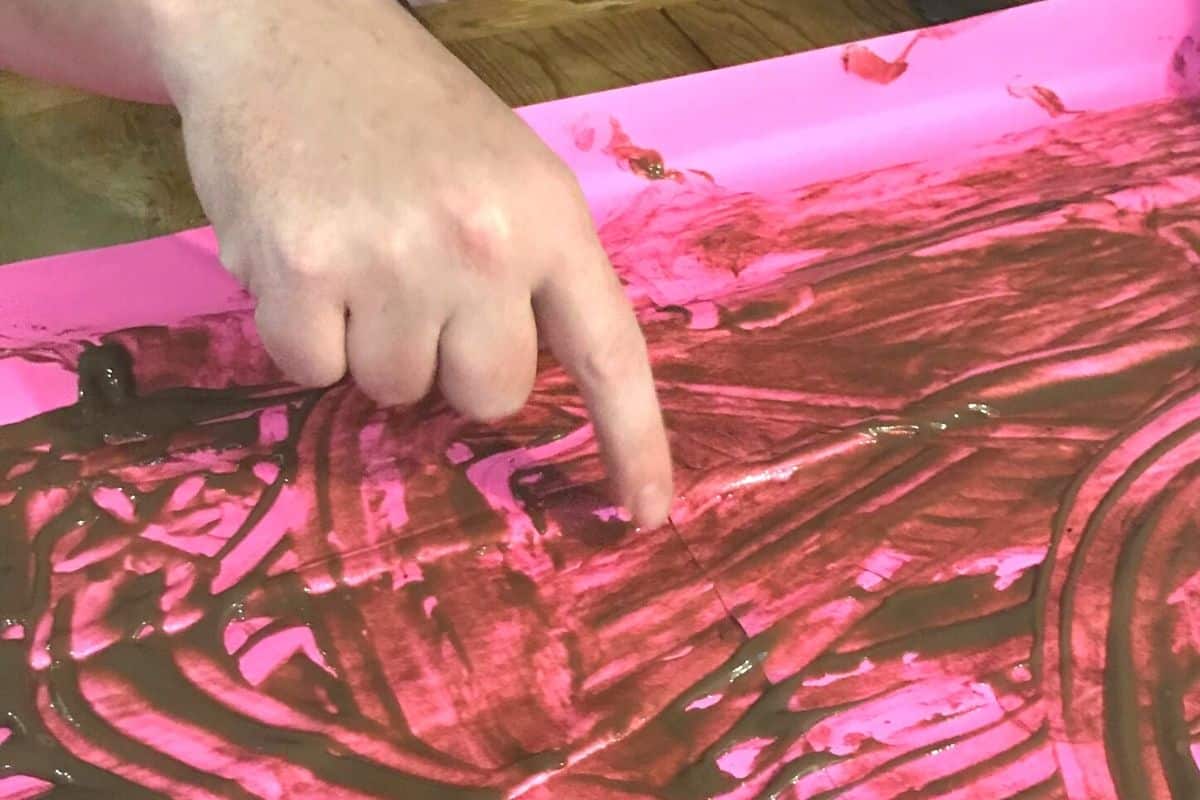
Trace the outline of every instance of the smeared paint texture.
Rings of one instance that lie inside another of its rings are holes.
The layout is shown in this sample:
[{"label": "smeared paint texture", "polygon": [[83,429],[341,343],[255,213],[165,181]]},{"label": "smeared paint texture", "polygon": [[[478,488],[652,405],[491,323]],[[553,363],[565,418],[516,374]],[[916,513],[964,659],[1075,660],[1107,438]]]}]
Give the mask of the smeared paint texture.
[{"label": "smeared paint texture", "polygon": [[1200,792],[1200,529],[1200,108],[1177,103],[1080,116],[992,148],[973,163],[910,165],[769,196],[659,180],[603,225],[602,236],[643,320],[673,440],[681,494],[666,528],[634,534],[604,498],[601,464],[575,387],[553,363],[544,362],[530,407],[500,428],[469,424],[432,402],[409,412],[378,410],[350,385],[302,392],[283,385],[259,348],[249,316],[230,314],[0,352],[79,379],[78,401],[0,429],[0,796],[231,798],[570,798],[574,800],[1197,797]]},{"label": "smeared paint texture", "polygon": [[844,71],[868,81],[885,85],[894,82],[906,72],[909,66],[908,59],[917,43],[927,34],[923,30],[915,34],[897,57],[891,60],[884,59],[866,45],[855,43],[846,46],[842,52],[842,63]]},{"label": "smeared paint texture", "polygon": [[1008,94],[1014,98],[1031,100],[1052,117],[1078,113],[1067,108],[1057,93],[1043,86],[1032,84],[1014,83],[1009,84],[1007,88]]},{"label": "smeared paint texture", "polygon": [[586,119],[579,120],[572,130],[574,145],[581,151],[590,151],[595,144],[597,136],[607,135],[607,143],[601,151],[613,159],[619,168],[650,181],[670,180],[679,183],[687,182],[689,174],[715,184],[715,178],[707,171],[696,169],[681,170],[667,167],[661,153],[654,149],[636,145],[617,119],[609,118],[606,131],[602,133],[603,127],[591,123]]},{"label": "smeared paint texture", "polygon": [[639,146],[635,144],[616,119],[610,119],[609,141],[604,150],[606,154],[612,156],[620,167],[649,180],[668,180],[683,181],[683,176],[680,171],[666,167],[662,155],[656,150]]}]

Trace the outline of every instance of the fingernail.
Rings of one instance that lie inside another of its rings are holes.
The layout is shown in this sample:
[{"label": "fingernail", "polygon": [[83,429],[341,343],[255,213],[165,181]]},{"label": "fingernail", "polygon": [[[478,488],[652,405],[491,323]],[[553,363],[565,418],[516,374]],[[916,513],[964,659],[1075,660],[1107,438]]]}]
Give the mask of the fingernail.
[{"label": "fingernail", "polygon": [[636,521],[641,528],[656,528],[665,522],[670,506],[670,497],[658,486],[654,484],[648,484],[639,490],[633,510]]}]

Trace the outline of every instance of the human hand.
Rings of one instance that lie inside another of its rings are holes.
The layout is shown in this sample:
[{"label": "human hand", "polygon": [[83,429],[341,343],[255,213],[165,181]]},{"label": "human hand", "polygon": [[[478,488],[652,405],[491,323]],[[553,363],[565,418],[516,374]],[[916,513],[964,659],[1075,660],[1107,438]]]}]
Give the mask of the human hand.
[{"label": "human hand", "polygon": [[258,0],[254,4],[228,0],[176,13],[164,80],[183,117],[188,156],[196,188],[221,242],[221,259],[257,298],[257,321],[264,344],[283,371],[302,385],[329,385],[349,371],[364,391],[383,404],[412,404],[438,384],[449,404],[471,418],[496,421],[524,405],[535,376],[539,332],[583,390],[619,501],[642,526],[663,523],[672,496],[670,456],[644,343],[635,318],[595,233],[587,207],[571,173],[520,120],[472,74],[391,0]]}]

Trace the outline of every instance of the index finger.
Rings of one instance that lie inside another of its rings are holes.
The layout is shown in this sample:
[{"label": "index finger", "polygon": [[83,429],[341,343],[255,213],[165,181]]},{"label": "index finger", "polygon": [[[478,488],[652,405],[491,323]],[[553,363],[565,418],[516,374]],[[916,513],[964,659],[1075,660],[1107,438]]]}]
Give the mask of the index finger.
[{"label": "index finger", "polygon": [[669,447],[644,339],[632,309],[599,243],[584,263],[558,272],[549,277],[535,297],[535,310],[541,330],[559,360],[579,385],[589,410],[619,503],[629,510],[638,526],[655,527],[666,521],[673,493]]}]

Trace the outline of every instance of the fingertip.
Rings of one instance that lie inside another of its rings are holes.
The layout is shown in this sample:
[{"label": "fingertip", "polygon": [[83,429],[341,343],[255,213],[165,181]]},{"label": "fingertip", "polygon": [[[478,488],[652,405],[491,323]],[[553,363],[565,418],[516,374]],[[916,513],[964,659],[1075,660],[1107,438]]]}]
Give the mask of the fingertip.
[{"label": "fingertip", "polygon": [[579,384],[592,418],[616,497],[640,528],[656,528],[666,521],[673,499],[672,469],[669,444],[654,381],[647,346],[633,310],[604,258],[597,267],[547,284],[539,298],[539,316],[553,350]]},{"label": "fingertip", "polygon": [[655,528],[665,523],[674,500],[673,469],[668,440],[661,412],[656,405],[643,430],[637,446],[611,450],[609,458],[617,462],[611,468],[615,476],[629,487],[630,491],[621,491],[622,495],[628,498],[627,505],[636,524],[642,528]]},{"label": "fingertip", "polygon": [[464,394],[454,385],[442,382],[441,389],[448,403],[468,420],[484,423],[496,423],[515,415],[526,405],[528,394],[507,393],[492,391],[472,391]]},{"label": "fingertip", "polygon": [[347,368],[345,349],[344,316],[336,306],[320,302],[308,302],[301,300],[290,303],[271,300],[260,300],[256,309],[256,322],[263,345],[277,366],[290,381],[304,387],[321,388],[335,384],[345,376]]},{"label": "fingertip", "polygon": [[428,393],[432,385],[431,381],[421,380],[399,385],[387,375],[378,376],[356,368],[352,372],[356,386],[376,404],[383,408],[393,408],[411,406],[421,401]]},{"label": "fingertip", "polygon": [[631,513],[634,522],[640,529],[655,529],[666,523],[673,501],[673,484],[668,474],[665,482],[653,482],[641,487],[631,505]]},{"label": "fingertip", "polygon": [[387,408],[409,406],[420,402],[429,392],[433,385],[436,366],[436,329],[423,332],[407,331],[400,326],[390,329],[383,322],[367,323],[360,317],[351,319],[348,335],[348,364],[355,383],[362,392],[379,406]]},{"label": "fingertip", "polygon": [[335,385],[344,378],[346,373],[344,365],[335,365],[331,362],[324,363],[309,363],[283,370],[288,379],[299,386],[307,388],[326,388]]},{"label": "fingertip", "polygon": [[437,342],[441,323],[438,314],[428,305],[417,298],[377,290],[352,297],[346,335],[348,366],[358,388],[373,401],[382,407],[400,407],[414,405],[425,398],[433,386],[437,363]]},{"label": "fingertip", "polygon": [[334,344],[314,338],[302,339],[303,335],[297,334],[298,341],[289,344],[283,349],[287,356],[276,359],[277,363],[291,381],[300,386],[311,388],[324,388],[336,384],[345,377],[347,370],[346,361],[340,343]]},{"label": "fingertip", "polygon": [[536,376],[537,357],[536,330],[528,297],[495,297],[492,303],[455,315],[444,327],[440,338],[438,383],[447,402],[465,417],[478,422],[493,423],[515,415],[524,408],[532,391]]}]

